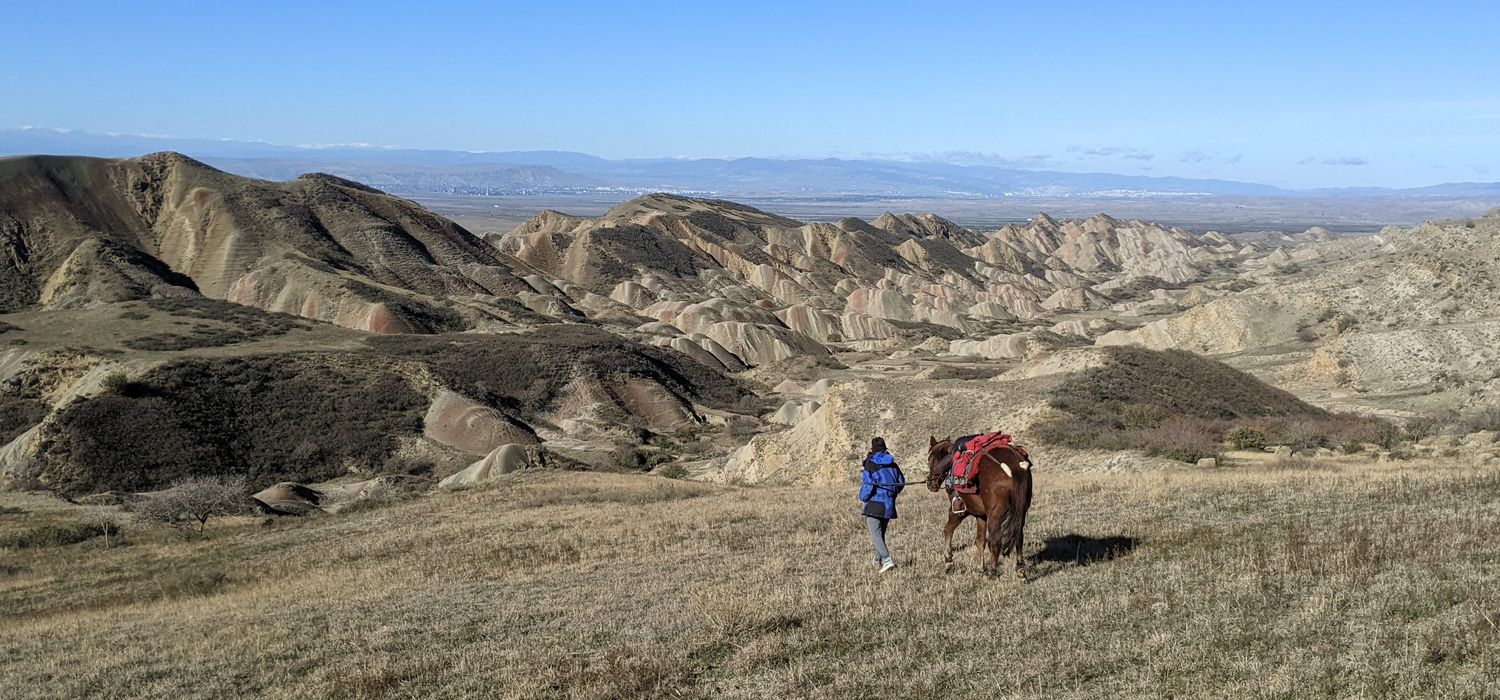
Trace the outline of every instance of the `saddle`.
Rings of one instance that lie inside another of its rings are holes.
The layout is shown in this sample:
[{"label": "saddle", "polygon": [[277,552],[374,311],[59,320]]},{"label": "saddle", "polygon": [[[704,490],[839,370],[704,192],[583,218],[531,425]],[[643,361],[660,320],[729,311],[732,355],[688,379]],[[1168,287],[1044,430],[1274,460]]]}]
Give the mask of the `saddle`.
[{"label": "saddle", "polygon": [[999,432],[994,432],[960,438],[955,444],[952,472],[949,478],[952,489],[960,493],[976,493],[978,489],[978,480],[979,464],[982,457],[995,449],[1002,447],[1011,447],[1029,464],[1029,453],[1021,446],[1013,443],[1013,436]]}]

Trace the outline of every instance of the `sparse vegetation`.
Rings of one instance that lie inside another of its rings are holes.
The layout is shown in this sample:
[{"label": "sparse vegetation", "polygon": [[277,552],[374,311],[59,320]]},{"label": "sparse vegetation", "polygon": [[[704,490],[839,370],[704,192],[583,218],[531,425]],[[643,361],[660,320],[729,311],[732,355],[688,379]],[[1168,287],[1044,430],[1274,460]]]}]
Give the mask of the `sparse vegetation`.
[{"label": "sparse vegetation", "polygon": [[463,316],[446,303],[429,303],[410,296],[394,293],[373,285],[353,281],[345,282],[345,287],[364,300],[385,305],[393,313],[414,326],[419,332],[434,333],[455,332],[465,330],[469,325]]},{"label": "sparse vegetation", "polygon": [[549,407],[568,383],[583,376],[600,379],[635,377],[654,380],[680,395],[714,407],[727,409],[751,393],[737,382],[674,352],[632,343],[601,329],[570,324],[541,327],[524,335],[374,336],[368,341],[375,350],[392,357],[424,362],[445,384],[481,402],[528,417]]},{"label": "sparse vegetation", "polygon": [[[856,519],[836,513],[848,489],[742,489],[622,475],[535,473],[463,495],[398,502],[376,510],[260,528],[252,518],[212,521],[201,539],[163,536],[124,548],[13,549],[0,599],[0,668],[17,697],[155,694],[178,695],[388,695],[583,698],[650,697],[952,697],[983,687],[988,694],[1080,697],[1485,697],[1500,659],[1500,632],[1492,624],[1500,595],[1487,581],[1500,497],[1497,474],[1441,464],[1330,468],[1309,462],[1259,470],[1100,476],[1054,473],[1038,494],[1027,529],[1031,584],[980,577],[966,548],[950,571],[939,562],[943,498],[909,490],[889,538],[901,568],[878,577],[866,561],[866,541]],[[847,672],[874,654],[883,660],[880,677]],[[574,521],[582,507],[590,514],[588,530],[552,525]],[[981,648],[987,656],[970,662],[953,650]],[[996,629],[1025,643],[994,644]],[[299,673],[287,675],[284,661],[295,654]],[[556,606],[560,590],[575,603]]]},{"label": "sparse vegetation", "polygon": [[400,374],[370,357],[327,353],[315,355],[278,355],[209,360],[178,360],[157,367],[131,381],[115,384],[113,391],[63,408],[42,435],[42,480],[67,493],[155,488],[211,470],[244,475],[256,483],[320,480],[344,473],[350,463],[379,467],[393,451],[400,435],[420,432],[427,400],[411,388]]},{"label": "sparse vegetation", "polygon": [[24,330],[18,326],[2,321],[0,321],[0,334],[16,331]]},{"label": "sparse vegetation", "polygon": [[[208,321],[192,323],[188,333],[162,333],[131,338],[122,344],[129,349],[148,351],[177,351],[187,349],[230,345],[282,335],[295,329],[307,327],[309,322],[299,317],[266,311],[233,303],[201,297],[193,296],[150,299],[143,302],[148,308],[169,313],[176,317]],[[129,310],[121,314],[121,318],[148,318],[144,312]]]},{"label": "sparse vegetation", "polygon": [[46,415],[49,409],[45,403],[37,399],[10,394],[0,393],[0,445],[6,444],[41,421]]},{"label": "sparse vegetation", "polygon": [[942,365],[933,369],[928,376],[933,380],[942,380],[953,379],[973,381],[990,379],[1002,373],[1003,369],[995,367],[962,367],[950,365]]}]

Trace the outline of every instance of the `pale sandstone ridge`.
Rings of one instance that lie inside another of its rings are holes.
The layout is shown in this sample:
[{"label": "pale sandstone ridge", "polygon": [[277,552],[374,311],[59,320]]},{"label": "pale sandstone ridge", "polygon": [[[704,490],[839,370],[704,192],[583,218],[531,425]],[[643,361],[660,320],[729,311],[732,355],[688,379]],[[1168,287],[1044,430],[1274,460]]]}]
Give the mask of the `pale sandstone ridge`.
[{"label": "pale sandstone ridge", "polygon": [[947,437],[991,429],[1019,432],[1025,430],[1047,411],[1045,401],[1034,387],[1019,383],[973,383],[958,381],[890,380],[871,379],[831,386],[819,408],[783,432],[757,436],[726,460],[718,477],[729,481],[842,485],[855,481],[864,449],[872,435],[883,435],[900,462],[905,465],[909,480],[919,480],[925,472],[925,452],[929,436]]},{"label": "pale sandstone ridge", "polygon": [[[1130,293],[1200,280],[1217,264],[1243,255],[1249,250],[1218,234],[1201,236],[1141,222],[1121,222],[1105,216],[1059,222],[1044,215],[1025,227],[1009,226],[988,237],[931,214],[885,214],[870,223],[856,219],[806,224],[734,203],[657,194],[622,203],[597,219],[580,219],[546,211],[503,236],[488,238],[502,253],[596,293],[661,326],[639,326],[654,342],[703,359],[714,354],[717,366],[761,365],[827,349],[893,350],[931,336],[921,326],[942,326],[974,341],[1016,331],[1017,320],[1061,323],[1078,314],[1100,314],[1119,306],[1105,287],[1124,276]],[[1128,301],[1130,313],[1145,317],[1180,310],[1174,296]],[[1066,331],[1090,339],[1101,327],[1097,318],[1081,318]],[[700,342],[706,336],[734,356],[733,363]]]},{"label": "pale sandstone ridge", "polygon": [[1134,344],[1157,349],[1177,348],[1222,356],[1280,386],[1304,390],[1335,407],[1382,413],[1397,405],[1420,411],[1493,403],[1500,373],[1496,368],[1500,328],[1500,220],[1483,218],[1472,221],[1436,222],[1404,230],[1388,228],[1375,237],[1331,240],[1315,231],[1299,236],[1310,241],[1247,261],[1244,276],[1254,283],[1209,301],[1185,295],[1174,302],[1189,308],[1132,329],[1116,329],[1096,338],[1098,345]]}]

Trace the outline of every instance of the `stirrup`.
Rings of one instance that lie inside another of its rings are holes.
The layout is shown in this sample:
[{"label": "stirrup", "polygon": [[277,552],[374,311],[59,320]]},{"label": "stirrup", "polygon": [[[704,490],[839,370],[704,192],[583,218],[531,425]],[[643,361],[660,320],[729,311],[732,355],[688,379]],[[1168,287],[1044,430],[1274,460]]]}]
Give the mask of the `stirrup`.
[{"label": "stirrup", "polygon": [[953,514],[962,514],[967,513],[967,508],[961,496],[956,495],[952,497],[950,504],[950,512]]}]

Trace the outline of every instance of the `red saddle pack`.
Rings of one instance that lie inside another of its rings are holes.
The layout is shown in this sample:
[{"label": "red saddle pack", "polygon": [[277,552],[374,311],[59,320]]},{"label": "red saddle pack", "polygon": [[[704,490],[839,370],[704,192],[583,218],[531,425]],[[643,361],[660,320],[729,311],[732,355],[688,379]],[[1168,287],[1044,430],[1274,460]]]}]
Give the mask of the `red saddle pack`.
[{"label": "red saddle pack", "polygon": [[980,458],[992,450],[1002,447],[1010,447],[1018,452],[1023,459],[1029,460],[1029,455],[1025,449],[1018,445],[1012,444],[1012,435],[996,432],[973,436],[962,443],[961,447],[955,451],[953,460],[952,481],[955,490],[962,493],[976,493],[978,486],[977,481]]}]

